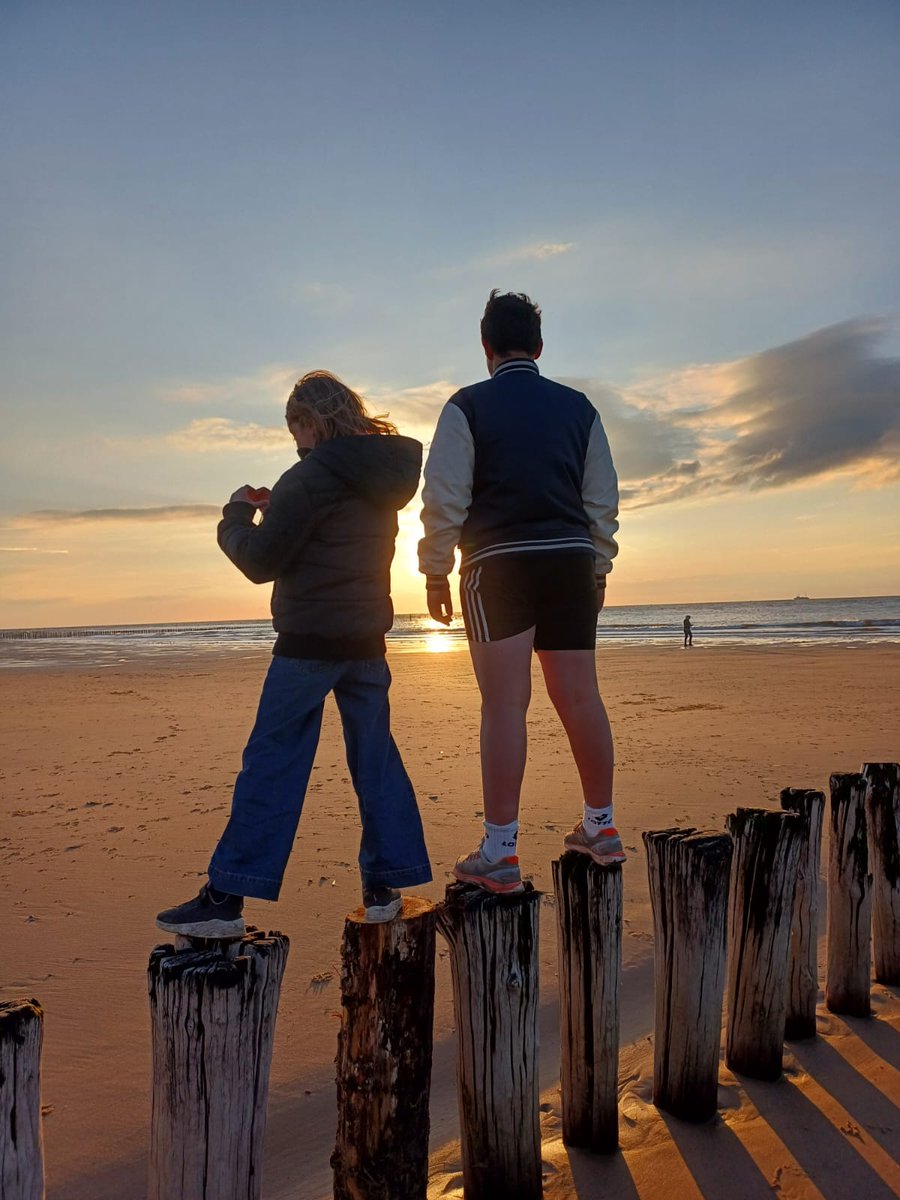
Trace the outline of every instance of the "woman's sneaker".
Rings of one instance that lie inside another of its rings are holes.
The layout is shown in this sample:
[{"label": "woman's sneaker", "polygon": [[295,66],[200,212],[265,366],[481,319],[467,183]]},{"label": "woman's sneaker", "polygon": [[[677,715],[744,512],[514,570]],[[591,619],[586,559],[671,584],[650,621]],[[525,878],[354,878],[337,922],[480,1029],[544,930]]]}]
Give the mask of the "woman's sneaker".
[{"label": "woman's sneaker", "polygon": [[478,850],[458,860],[453,870],[453,874],[458,881],[475,885],[494,893],[504,894],[519,893],[524,891],[518,857],[514,856],[503,858],[496,862],[491,862],[484,858],[481,845]]},{"label": "woman's sneaker", "polygon": [[387,886],[363,887],[363,904],[365,911],[365,919],[367,923],[384,923],[390,921],[402,911],[402,897],[399,890]]},{"label": "woman's sneaker", "polygon": [[564,843],[566,849],[589,855],[597,863],[603,867],[626,861],[626,857],[620,837],[616,829],[612,826],[599,830],[595,836],[590,836],[584,826],[581,820],[573,831],[565,836]]},{"label": "woman's sneaker", "polygon": [[196,898],[158,914],[156,923],[159,928],[169,933],[206,938],[239,938],[245,934],[245,925],[242,915],[243,897],[229,894],[219,893],[224,899],[214,900],[208,884],[202,887]]}]

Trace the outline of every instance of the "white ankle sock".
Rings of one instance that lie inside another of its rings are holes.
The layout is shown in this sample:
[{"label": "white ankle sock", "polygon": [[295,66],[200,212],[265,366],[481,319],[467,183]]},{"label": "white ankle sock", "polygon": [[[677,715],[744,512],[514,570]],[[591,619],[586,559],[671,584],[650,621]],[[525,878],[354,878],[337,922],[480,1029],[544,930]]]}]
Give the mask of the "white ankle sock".
[{"label": "white ankle sock", "polygon": [[484,821],[485,834],[482,843],[481,853],[488,862],[496,862],[503,858],[516,855],[516,847],[518,832],[518,819],[504,825],[497,825]]},{"label": "white ankle sock", "polygon": [[613,826],[613,807],[594,808],[585,804],[583,812],[583,823],[588,833],[595,834],[601,830]]}]

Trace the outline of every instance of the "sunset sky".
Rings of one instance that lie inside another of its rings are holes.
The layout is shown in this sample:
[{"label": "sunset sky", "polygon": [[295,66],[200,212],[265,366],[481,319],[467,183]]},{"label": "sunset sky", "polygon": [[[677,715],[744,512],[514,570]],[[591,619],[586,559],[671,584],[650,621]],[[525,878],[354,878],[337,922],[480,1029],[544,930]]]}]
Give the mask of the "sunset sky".
[{"label": "sunset sky", "polygon": [[[149,6],[102,0],[6,0],[0,7],[2,226],[0,509],[0,627],[266,616],[269,590],[244,581],[215,545],[220,506],[240,483],[270,484],[296,460],[281,414],[292,380],[313,366],[334,370],[426,445],[443,402],[458,386],[485,376],[477,323],[491,287],[529,292],[544,308],[544,373],[585,390],[603,415],[622,484],[621,549],[609,586],[610,604],[900,593],[900,5],[894,0],[723,5],[720,0],[575,0],[557,5],[526,0],[299,4],[294,0],[162,0]],[[403,513],[393,584],[398,612],[422,611],[425,599],[415,568],[418,503]]]}]

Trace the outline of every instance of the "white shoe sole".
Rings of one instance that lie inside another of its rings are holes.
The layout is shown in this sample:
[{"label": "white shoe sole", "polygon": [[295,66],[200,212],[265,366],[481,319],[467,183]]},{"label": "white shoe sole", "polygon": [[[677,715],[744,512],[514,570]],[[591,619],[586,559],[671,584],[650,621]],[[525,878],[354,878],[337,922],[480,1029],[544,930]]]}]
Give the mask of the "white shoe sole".
[{"label": "white shoe sole", "polygon": [[401,912],[403,903],[402,897],[398,897],[385,906],[373,906],[365,909],[365,923],[385,923],[393,919]]},{"label": "white shoe sole", "polygon": [[156,926],[166,932],[188,936],[213,939],[236,939],[242,937],[245,933],[245,925],[243,917],[233,921],[213,920],[191,923],[172,924],[157,920]]},{"label": "white shoe sole", "polygon": [[401,897],[398,898],[383,906],[373,906],[365,909],[365,919],[366,923],[385,923],[393,919],[401,912],[403,902]]},{"label": "white shoe sole", "polygon": [[565,849],[589,856],[597,865],[604,866],[616,865],[627,861],[627,857],[624,852],[620,852],[612,854],[602,855],[595,854],[593,850],[584,845],[576,845],[564,843]]}]

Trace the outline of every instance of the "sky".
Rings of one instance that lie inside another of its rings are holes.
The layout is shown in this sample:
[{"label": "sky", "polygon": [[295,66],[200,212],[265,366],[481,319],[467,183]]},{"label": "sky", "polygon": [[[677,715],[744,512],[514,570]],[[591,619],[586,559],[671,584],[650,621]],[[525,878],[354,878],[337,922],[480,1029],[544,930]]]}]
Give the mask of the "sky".
[{"label": "sky", "polygon": [[[528,292],[543,308],[543,373],[584,390],[602,414],[621,482],[620,549],[608,590],[609,605],[900,593],[900,6],[893,0],[726,5],[708,0],[406,2],[182,0],[132,6],[116,0],[3,0],[0,4],[0,353],[0,628],[266,617],[270,589],[248,583],[217,549],[214,530],[222,504],[239,484],[269,485],[295,461],[282,410],[293,380],[315,366],[338,373],[426,448],[443,402],[460,386],[486,376],[477,325],[491,287]],[[392,583],[397,612],[422,612],[425,597],[416,568],[418,501],[403,512]]]}]

